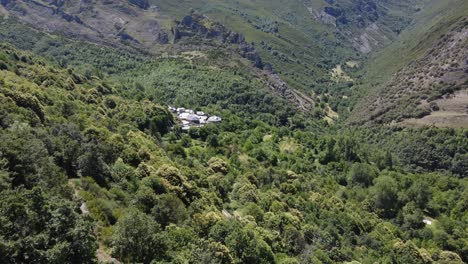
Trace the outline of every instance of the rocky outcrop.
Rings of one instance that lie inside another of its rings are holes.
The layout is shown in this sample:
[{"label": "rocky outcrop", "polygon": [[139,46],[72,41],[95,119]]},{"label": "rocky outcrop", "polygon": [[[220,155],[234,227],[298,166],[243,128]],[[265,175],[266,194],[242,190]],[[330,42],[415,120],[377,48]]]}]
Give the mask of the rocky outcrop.
[{"label": "rocky outcrop", "polygon": [[[288,100],[299,109],[304,110],[310,110],[314,105],[313,99],[306,95],[290,87],[276,74],[274,74],[271,64],[265,63],[257,52],[254,45],[247,42],[242,34],[230,30],[218,23],[214,22],[205,16],[194,13],[184,17],[172,30],[174,42],[183,45],[190,45],[193,41],[200,41],[200,38],[207,46],[221,46],[231,50],[250,61],[253,67],[251,73],[258,78],[263,80],[266,86],[280,96]],[[200,45],[198,42],[195,44]]]},{"label": "rocky outcrop", "polygon": [[176,25],[172,30],[173,37],[175,43],[189,43],[195,39],[204,39],[206,44],[223,45],[231,45],[236,47],[238,53],[243,57],[251,61],[255,67],[262,69],[264,65],[262,60],[256,51],[254,46],[246,42],[244,37],[242,34],[229,30],[222,25],[211,20],[205,16],[194,13],[192,15],[186,16],[179,22]]},{"label": "rocky outcrop", "polygon": [[143,9],[148,9],[150,6],[149,2],[147,1],[149,0],[127,0],[131,3]]},{"label": "rocky outcrop", "polygon": [[335,28],[336,26],[336,18],[333,16],[327,13],[323,10],[314,10],[313,8],[309,7],[308,6],[308,10],[313,17],[318,21],[324,24],[329,25],[333,25]]},{"label": "rocky outcrop", "polygon": [[9,15],[40,30],[53,33],[59,33],[66,36],[112,46],[137,48],[139,50],[150,50],[160,44],[165,44],[169,42],[168,34],[161,28],[161,24],[157,10],[150,7],[148,0],[101,0],[97,1],[83,0],[72,1],[68,0],[0,0],[1,4]]},{"label": "rocky outcrop", "polygon": [[[420,10],[416,6],[424,1],[420,0],[399,0],[389,1],[367,0],[335,1],[331,0],[327,1],[328,5],[322,8],[312,8],[312,1],[308,0],[303,0],[304,4],[316,21],[326,25],[331,25],[336,28],[336,34],[340,35],[346,39],[348,43],[358,51],[365,54],[382,48],[387,45],[398,36],[398,35],[411,21],[414,13]],[[393,10],[399,10],[402,12],[390,12]]]}]

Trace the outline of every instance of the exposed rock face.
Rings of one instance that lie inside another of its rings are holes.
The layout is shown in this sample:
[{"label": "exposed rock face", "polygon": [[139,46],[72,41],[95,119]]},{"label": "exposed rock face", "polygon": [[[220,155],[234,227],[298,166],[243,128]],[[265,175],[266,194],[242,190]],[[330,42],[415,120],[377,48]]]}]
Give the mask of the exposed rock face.
[{"label": "exposed rock face", "polygon": [[243,35],[228,29],[222,25],[211,20],[205,16],[196,13],[183,17],[181,21],[166,31],[161,28],[161,21],[158,9],[150,6],[148,0],[44,0],[40,1],[34,0],[0,0],[1,5],[5,8],[10,15],[43,31],[62,34],[66,36],[112,46],[138,48],[136,49],[150,51],[171,46],[162,46],[171,42],[175,44],[172,48],[179,49],[189,48],[193,45],[199,48],[221,47],[237,54],[251,62],[256,75],[261,78],[266,77],[266,85],[283,97],[288,99],[302,109],[309,109],[313,104],[313,100],[292,89],[275,74],[270,64],[265,65],[255,48],[254,44],[247,43]]},{"label": "exposed rock face", "polygon": [[205,16],[197,14],[192,14],[192,15],[184,17],[172,30],[174,38],[174,42],[183,43],[189,43],[196,37],[207,40],[210,42],[214,42],[218,45],[222,45],[226,44],[233,45],[237,45],[239,54],[243,57],[253,62],[254,66],[263,70],[263,63],[261,57],[256,52],[254,46],[246,42],[243,35],[229,30],[222,25],[214,22],[210,20]]},{"label": "exposed rock face", "polygon": [[133,4],[138,6],[139,7],[144,9],[148,9],[150,6],[150,5],[148,1],[149,0],[129,0],[129,2]]},{"label": "exposed rock face", "polygon": [[[410,23],[412,15],[417,11],[416,5],[423,2],[422,0],[397,0],[389,1],[367,0],[336,1],[332,0],[325,1],[330,4],[320,9],[312,9],[312,0],[302,0],[315,20],[326,25],[333,25],[336,29],[336,33],[344,37],[358,51],[362,53],[369,53],[387,45]],[[404,10],[401,14],[392,13],[391,10]]]},{"label": "exposed rock face", "polygon": [[389,36],[382,32],[377,24],[373,23],[365,28],[362,32],[358,37],[352,37],[352,34],[349,35],[349,39],[350,39],[354,48],[358,50],[362,53],[369,53],[373,51],[377,47],[382,46],[390,42]]},{"label": "exposed rock face", "polygon": [[241,34],[231,31],[227,29],[222,25],[218,23],[214,22],[210,20],[206,17],[202,15],[194,14],[186,16],[177,24],[173,30],[175,33],[175,41],[178,41],[185,37],[190,37],[199,36],[206,39],[215,40],[219,43],[237,44],[241,44],[245,43],[245,39]]},{"label": "exposed rock face", "polygon": [[148,0],[99,0],[95,1],[83,0],[44,0],[40,1],[28,0],[0,0],[0,4],[5,8],[10,15],[41,30],[53,33],[60,33],[69,37],[75,37],[93,42],[115,46],[120,46],[130,44],[138,48],[149,49],[155,45],[168,43],[168,35],[161,28],[158,18],[159,14],[155,10],[151,9]]},{"label": "exposed rock face", "polygon": [[313,99],[300,92],[290,88],[278,75],[274,74],[269,74],[266,81],[269,88],[280,95],[296,105],[300,109],[305,110],[309,110],[313,108],[314,104]]},{"label": "exposed rock face", "polygon": [[282,97],[285,98],[302,110],[310,110],[314,105],[313,99],[302,93],[291,88],[277,75],[273,74],[273,70],[271,64],[264,64],[261,58],[257,53],[254,45],[247,43],[243,35],[229,30],[222,25],[214,22],[205,16],[197,14],[193,14],[183,18],[172,30],[174,38],[174,42],[183,45],[189,45],[194,41],[200,41],[209,46],[221,46],[228,47],[242,57],[249,60],[255,68],[252,69],[252,74],[264,80],[266,86]]},{"label": "exposed rock face", "polygon": [[308,10],[313,17],[318,21],[324,24],[331,25],[333,25],[335,28],[336,26],[336,18],[323,10],[314,10],[313,8],[309,7],[307,7]]}]

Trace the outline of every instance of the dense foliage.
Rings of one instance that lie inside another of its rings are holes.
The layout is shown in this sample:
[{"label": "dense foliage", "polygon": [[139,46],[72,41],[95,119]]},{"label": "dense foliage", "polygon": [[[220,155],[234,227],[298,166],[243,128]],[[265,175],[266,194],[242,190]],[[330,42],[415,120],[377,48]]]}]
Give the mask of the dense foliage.
[{"label": "dense foliage", "polygon": [[[39,52],[46,58],[2,44],[0,54],[0,261],[6,263],[92,263],[97,261],[96,249],[105,252],[126,263],[332,263],[357,261],[363,263],[461,263],[468,261],[467,210],[468,199],[466,182],[468,139],[466,130],[361,128],[350,131],[337,126],[328,128],[309,116],[290,107],[259,81],[245,73],[240,65],[218,67],[207,60],[195,66],[183,58],[159,58],[140,63],[131,55],[120,55],[134,68],[110,63],[99,73],[50,62],[66,55],[48,54],[52,46]],[[163,103],[195,108],[223,117],[223,122],[182,133],[171,114]],[[68,57],[69,66],[84,61],[97,68],[117,53],[94,54],[91,49],[77,58]]]}]

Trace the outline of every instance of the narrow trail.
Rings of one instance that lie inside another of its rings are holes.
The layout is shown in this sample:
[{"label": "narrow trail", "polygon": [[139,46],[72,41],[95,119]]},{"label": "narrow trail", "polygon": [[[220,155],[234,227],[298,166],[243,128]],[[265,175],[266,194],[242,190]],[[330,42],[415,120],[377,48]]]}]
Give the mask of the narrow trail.
[{"label": "narrow trail", "polygon": [[[98,243],[98,248],[96,251],[96,256],[99,263],[119,264],[123,263],[114,258],[107,252],[106,251],[104,246],[100,243]],[[74,199],[81,201],[80,210],[82,215],[87,215],[90,213],[86,203],[83,198],[79,195],[80,188],[75,184],[76,179],[71,179],[68,181],[68,185],[74,190]]]}]

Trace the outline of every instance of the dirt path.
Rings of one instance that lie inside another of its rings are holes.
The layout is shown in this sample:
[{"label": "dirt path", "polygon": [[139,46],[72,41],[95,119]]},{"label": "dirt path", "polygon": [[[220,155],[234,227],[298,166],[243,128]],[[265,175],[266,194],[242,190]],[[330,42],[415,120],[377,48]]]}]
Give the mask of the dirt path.
[{"label": "dirt path", "polygon": [[[89,214],[89,210],[86,203],[83,199],[79,194],[80,188],[76,185],[75,181],[80,181],[77,179],[71,179],[68,181],[68,185],[74,190],[74,198],[80,201],[81,201],[80,210],[82,215],[86,215]],[[121,264],[123,264],[122,263],[108,254],[104,248],[106,248],[101,244],[99,242],[99,246],[96,252],[96,256],[98,260],[99,264],[100,263]]]}]

